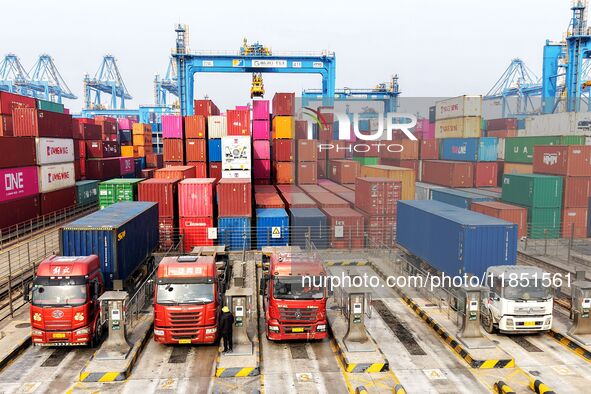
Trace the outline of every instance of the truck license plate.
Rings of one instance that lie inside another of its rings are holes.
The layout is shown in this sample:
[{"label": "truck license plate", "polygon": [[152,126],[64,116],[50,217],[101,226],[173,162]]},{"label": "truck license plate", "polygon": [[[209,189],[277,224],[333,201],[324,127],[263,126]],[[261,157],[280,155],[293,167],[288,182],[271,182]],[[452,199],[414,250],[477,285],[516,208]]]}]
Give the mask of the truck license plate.
[{"label": "truck license plate", "polygon": [[299,333],[304,332],[304,328],[292,328],[291,332],[292,331],[294,333]]},{"label": "truck license plate", "polygon": [[535,322],[533,321],[526,321],[524,324],[524,326],[535,326]]},{"label": "truck license plate", "polygon": [[190,344],[191,342],[191,340],[189,339],[181,339],[177,342],[180,344]]},{"label": "truck license plate", "polygon": [[66,334],[64,333],[55,333],[51,336],[54,338],[66,338]]}]

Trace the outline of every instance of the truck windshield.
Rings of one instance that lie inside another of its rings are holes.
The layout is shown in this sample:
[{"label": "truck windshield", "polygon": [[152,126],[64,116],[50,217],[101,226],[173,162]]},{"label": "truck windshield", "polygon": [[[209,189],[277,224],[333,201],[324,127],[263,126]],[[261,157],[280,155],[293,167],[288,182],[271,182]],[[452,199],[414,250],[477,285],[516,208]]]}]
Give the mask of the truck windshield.
[{"label": "truck windshield", "polygon": [[528,286],[510,286],[509,283],[505,283],[503,290],[503,297],[510,300],[523,301],[537,301],[546,300],[552,297],[551,288],[544,286],[543,287],[541,282],[537,283],[538,284],[532,283]]},{"label": "truck windshield", "polygon": [[214,299],[214,291],[213,284],[199,283],[184,284],[176,283],[162,284],[158,285],[157,294],[157,303],[162,304],[175,304],[198,303],[211,303]]},{"label": "truck windshield", "polygon": [[318,278],[310,283],[306,279],[306,283],[302,283],[302,277],[298,276],[294,277],[291,276],[287,277],[274,277],[273,282],[273,296],[277,299],[323,299],[325,295],[324,287],[310,286],[321,282]]},{"label": "truck windshield", "polygon": [[86,285],[44,285],[34,284],[32,291],[32,297],[31,301],[34,306],[75,306],[84,304],[87,299],[87,292]]}]

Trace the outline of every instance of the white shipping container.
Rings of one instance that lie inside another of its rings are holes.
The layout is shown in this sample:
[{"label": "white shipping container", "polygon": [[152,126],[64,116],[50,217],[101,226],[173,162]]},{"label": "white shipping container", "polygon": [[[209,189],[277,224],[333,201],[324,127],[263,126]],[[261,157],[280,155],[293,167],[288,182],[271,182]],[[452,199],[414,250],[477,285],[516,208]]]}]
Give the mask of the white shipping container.
[{"label": "white shipping container", "polygon": [[251,143],[250,136],[227,136],[222,138],[221,142],[222,152],[222,170],[251,170]]},{"label": "white shipping container", "polygon": [[223,170],[222,173],[222,178],[235,179],[252,179],[252,172],[249,170]]},{"label": "white shipping container", "polygon": [[416,182],[415,193],[415,198],[418,200],[430,200],[431,198],[431,190],[436,189],[445,189],[445,187],[426,183],[420,182]]},{"label": "white shipping container", "polygon": [[465,95],[436,102],[436,120],[439,120],[453,118],[474,116],[479,118],[482,114],[482,96],[473,96]]},{"label": "white shipping container", "polygon": [[456,138],[481,137],[481,117],[462,117],[460,118],[453,118],[441,120],[437,120],[435,124],[435,138]]},{"label": "white shipping container", "polygon": [[75,176],[74,163],[61,163],[63,164],[58,164],[39,166],[38,168],[39,190],[40,193],[45,193],[73,186],[75,185]]},{"label": "white shipping container", "polygon": [[501,161],[504,161],[505,151],[505,138],[500,137],[498,138],[497,139],[498,143],[497,144],[497,159]]},{"label": "white shipping container", "polygon": [[207,122],[208,136],[209,139],[221,138],[227,136],[227,120],[226,116],[218,115],[208,116]]},{"label": "white shipping container", "polygon": [[520,131],[519,135],[528,136],[543,136],[566,135],[591,135],[591,112],[583,112],[575,113],[571,112],[569,113],[558,113],[532,116],[525,118],[525,129]]},{"label": "white shipping container", "polygon": [[72,162],[75,160],[74,155],[74,145],[72,139],[50,138],[36,138],[36,150],[37,164],[41,165],[63,163]]}]

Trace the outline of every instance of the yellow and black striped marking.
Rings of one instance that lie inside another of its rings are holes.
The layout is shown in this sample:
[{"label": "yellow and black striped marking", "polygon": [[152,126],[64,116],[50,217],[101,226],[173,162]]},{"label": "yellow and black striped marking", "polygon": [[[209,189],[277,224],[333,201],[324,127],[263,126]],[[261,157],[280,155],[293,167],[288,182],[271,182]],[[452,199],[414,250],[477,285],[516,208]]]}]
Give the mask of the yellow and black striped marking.
[{"label": "yellow and black striped marking", "polygon": [[365,266],[369,265],[369,261],[348,260],[345,260],[341,261],[328,261],[323,263],[327,266]]},{"label": "yellow and black striped marking", "polygon": [[396,384],[394,388],[394,394],[407,394],[406,390],[404,388],[401,384]]},{"label": "yellow and black striped marking", "polygon": [[345,372],[352,373],[361,373],[384,372],[389,370],[389,364],[386,358],[382,354],[384,362],[382,363],[351,363],[346,356],[345,352],[343,351],[334,337],[332,337],[331,341],[344,368]]},{"label": "yellow and black striped marking", "polygon": [[498,394],[515,394],[514,390],[513,390],[503,381],[499,381],[494,384],[494,392]]},{"label": "yellow and black striped marking", "polygon": [[530,389],[536,393],[539,394],[555,394],[555,393],[552,389],[547,386],[542,382],[541,381],[536,379],[537,380],[531,380],[530,385]]},{"label": "yellow and black striped marking", "polygon": [[253,346],[256,356],[256,366],[242,367],[225,368],[219,367],[220,357],[221,352],[223,351],[223,347],[220,344],[218,355],[216,359],[216,364],[215,377],[219,378],[236,377],[245,377],[256,376],[260,375],[260,359],[259,344],[259,340],[258,336],[254,336],[253,342]]},{"label": "yellow and black striped marking", "polygon": [[591,362],[591,352],[572,340],[565,336],[553,330],[549,330],[548,335],[550,336],[560,343],[560,344],[564,346],[588,362]]},{"label": "yellow and black striped marking", "polygon": [[437,323],[422,309],[411,299],[403,294],[402,298],[417,314],[424,321],[444,340],[449,347],[461,357],[473,368],[482,369],[505,368],[515,368],[515,363],[514,359],[496,359],[478,360],[474,359],[462,345]]}]

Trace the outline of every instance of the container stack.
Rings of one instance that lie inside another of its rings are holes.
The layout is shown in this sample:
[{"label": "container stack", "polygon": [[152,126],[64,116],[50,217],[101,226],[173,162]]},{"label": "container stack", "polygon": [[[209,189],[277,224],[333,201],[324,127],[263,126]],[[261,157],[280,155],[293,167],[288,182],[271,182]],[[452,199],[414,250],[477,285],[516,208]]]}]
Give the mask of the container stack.
[{"label": "container stack", "polygon": [[209,177],[219,180],[222,176],[222,146],[221,139],[227,135],[227,120],[225,115],[220,115],[220,111],[211,100],[195,100],[194,105],[194,111],[195,115],[200,115],[205,116],[207,120],[208,156],[208,170]]},{"label": "container stack", "polygon": [[249,179],[234,179],[222,178],[217,184],[218,220],[218,239],[220,244],[225,244],[229,250],[242,250],[243,248],[250,249],[251,245],[251,228],[252,206],[252,185]]},{"label": "container stack", "polygon": [[317,173],[318,169],[318,140],[296,139],[297,148],[296,152],[297,162],[297,170],[296,177],[298,185],[316,184],[318,179]]},{"label": "container stack", "polygon": [[94,122],[101,127],[102,140],[107,141],[119,142],[118,135],[118,128],[117,119],[113,117],[101,116],[94,116]]},{"label": "container stack", "polygon": [[329,169],[329,179],[337,183],[342,185],[351,184],[355,184],[355,180],[359,174],[360,170],[358,162],[351,160],[338,159],[340,160],[330,160]]},{"label": "container stack", "polygon": [[214,234],[211,234],[211,229],[216,227],[214,203],[215,199],[214,195],[216,187],[216,179],[212,178],[191,178],[181,181],[178,185],[178,210],[180,234],[183,238],[183,247],[185,252],[190,252],[196,246],[213,245]]},{"label": "container stack", "polygon": [[168,249],[173,245],[175,240],[174,235],[174,229],[178,227],[178,179],[148,179],[138,184],[138,201],[154,202],[158,202],[158,217],[160,241],[160,245],[161,249]]},{"label": "container stack", "polygon": [[472,185],[475,187],[495,187],[497,184],[498,171],[497,158],[497,145],[498,141],[496,137],[484,137],[482,138],[450,138],[442,139],[440,143],[440,159],[448,161],[468,162],[472,164],[472,168],[473,180]]},{"label": "container stack", "polygon": [[103,209],[118,202],[125,201],[138,201],[138,184],[144,180],[143,178],[116,178],[99,183],[99,203],[100,209]]},{"label": "container stack", "polygon": [[165,166],[181,166],[185,164],[184,140],[183,125],[183,118],[179,115],[162,115],[162,128],[163,144],[164,160]]},{"label": "container stack", "polygon": [[272,121],[273,157],[273,166],[274,180],[276,184],[295,184],[295,123],[295,93],[276,93],[273,98],[272,103],[272,107],[273,117]]},{"label": "container stack", "polygon": [[553,146],[535,146],[533,167],[534,173],[541,174],[558,175],[563,177],[563,191],[561,219],[562,225],[561,238],[586,238],[588,233],[588,203],[591,196],[591,146],[581,145],[555,145]]},{"label": "container stack", "polygon": [[[118,132],[119,140],[121,147],[126,146],[133,146],[133,125],[137,123],[137,117],[126,117],[124,118],[117,118]],[[122,157],[123,155],[123,148],[122,150]]]},{"label": "container stack", "polygon": [[401,192],[401,200],[415,200],[415,192],[416,174],[414,170],[406,168],[382,165],[361,166],[360,177],[376,177],[393,179],[401,182],[402,191]]},{"label": "container stack", "polygon": [[486,121],[486,135],[489,137],[505,138],[510,137],[517,137],[517,132],[518,120],[515,118],[501,118],[499,119],[490,119]]},{"label": "container stack", "polygon": [[379,157],[380,164],[389,165],[400,167],[413,169],[416,173],[417,179],[421,179],[421,162],[419,159],[419,141],[414,141],[403,137],[404,139],[393,140],[389,143],[398,145],[397,149],[392,149],[393,151],[383,148],[385,149],[380,150]]},{"label": "container stack", "polygon": [[267,100],[256,100],[252,102],[253,106],[253,119],[252,123],[253,137],[253,176],[255,184],[271,184],[271,159],[270,136],[270,102]]},{"label": "container stack", "polygon": [[0,91],[0,136],[13,136],[13,109],[20,108],[36,108],[36,103],[34,98],[27,97],[2,91]]},{"label": "container stack", "polygon": [[186,140],[185,141],[185,156],[187,165],[195,166],[197,178],[207,178],[207,150],[206,127],[206,117],[202,115],[194,115],[192,116],[186,116],[184,122]]},{"label": "container stack", "polygon": [[481,137],[482,109],[482,96],[471,96],[465,95],[440,101],[436,103],[436,111],[435,134],[435,138],[458,138]]}]

